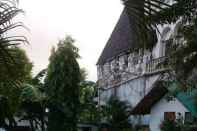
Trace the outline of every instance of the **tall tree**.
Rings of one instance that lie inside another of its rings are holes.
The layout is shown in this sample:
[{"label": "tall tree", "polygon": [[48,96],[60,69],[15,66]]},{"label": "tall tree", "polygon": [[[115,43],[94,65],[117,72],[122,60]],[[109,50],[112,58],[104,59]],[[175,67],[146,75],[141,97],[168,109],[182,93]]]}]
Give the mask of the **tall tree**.
[{"label": "tall tree", "polygon": [[47,98],[44,91],[44,86],[43,79],[46,73],[46,71],[45,69],[41,71],[34,77],[29,81],[23,84],[21,93],[20,98],[21,96],[21,102],[19,112],[20,112],[18,116],[20,119],[20,121],[29,121],[30,125],[32,131],[44,131],[46,130],[46,126],[47,120],[46,122],[47,115],[47,111],[46,113],[47,107],[46,109],[47,102]]},{"label": "tall tree", "polygon": [[85,80],[80,83],[80,112],[79,121],[82,122],[90,122],[94,123],[99,122],[100,117],[99,114],[100,116],[99,110],[98,110],[96,101],[94,101],[94,98],[96,94],[97,89],[96,88],[96,84],[94,82],[90,81],[85,81]]},{"label": "tall tree", "polygon": [[[31,78],[31,74],[32,64],[29,60],[24,50],[21,49],[17,47],[13,47],[9,49],[9,53],[12,54],[14,54],[13,57],[16,61],[17,60],[15,64],[10,64],[10,68],[11,66],[14,70],[15,68],[15,72],[11,77],[10,75],[7,71],[6,67],[0,64],[0,69],[1,73],[0,78],[0,111],[1,109],[0,118],[0,127],[2,126],[6,126],[8,127],[13,126],[16,124],[14,119],[14,115],[19,107],[20,103],[20,95],[22,88],[19,88],[21,87],[17,85],[17,86],[14,84],[20,84],[19,82],[23,82],[28,80]],[[10,120],[9,121],[9,123],[6,123],[6,119]],[[17,83],[16,82],[16,81],[19,81]]]},{"label": "tall tree", "polygon": [[[21,27],[24,25],[20,22],[13,22],[13,18],[18,15],[18,14],[23,12],[22,10],[18,8],[18,0],[0,0],[0,54],[0,72],[1,70],[0,79],[0,127],[6,127],[13,126],[16,124],[14,118],[13,120],[13,116],[17,109],[19,105],[20,84],[31,77],[31,73],[30,73],[32,66],[32,65],[29,61],[24,51],[16,47],[18,45],[21,43],[27,43],[27,41],[25,37],[16,35],[15,36],[9,35],[9,32],[16,28]],[[9,121],[5,121],[5,119],[7,120]]]},{"label": "tall tree", "polygon": [[9,81],[15,81],[22,82],[27,81],[31,79],[31,73],[33,65],[32,64],[26,54],[25,50],[22,49],[18,47],[14,46],[15,47],[10,47],[8,50],[8,52],[14,61],[12,64],[12,62],[7,65],[13,71],[8,70],[8,67],[4,66],[4,64],[2,63],[0,63],[0,72],[3,72],[0,75],[0,82],[4,82],[8,80]]},{"label": "tall tree", "polygon": [[75,131],[78,118],[79,94],[79,85],[81,77],[80,74],[80,69],[77,60],[78,57],[79,59],[78,49],[73,44],[74,40],[70,37],[66,37],[65,39],[59,41],[57,48],[57,49],[53,48],[52,53],[50,59],[50,64],[49,64],[46,78],[45,83],[46,81],[46,94],[47,94],[49,98],[49,102],[48,109],[49,107],[48,126],[48,130],[51,131],[61,130],[70,131]]}]

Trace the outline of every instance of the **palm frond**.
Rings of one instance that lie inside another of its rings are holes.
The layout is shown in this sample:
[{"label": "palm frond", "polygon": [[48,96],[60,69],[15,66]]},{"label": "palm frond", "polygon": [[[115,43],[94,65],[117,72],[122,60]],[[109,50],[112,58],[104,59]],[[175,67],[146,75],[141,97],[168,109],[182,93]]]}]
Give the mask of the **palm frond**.
[{"label": "palm frond", "polygon": [[41,70],[33,79],[32,77],[31,83],[34,85],[38,85],[42,86],[44,84],[42,82],[45,75],[46,75],[47,71],[47,69],[45,69]]},{"label": "palm frond", "polygon": [[28,43],[28,40],[23,36],[9,36],[9,32],[19,27],[25,28],[22,22],[13,22],[13,18],[19,14],[19,13],[23,13],[23,10],[22,10],[17,7],[18,3],[18,0],[0,0],[0,65],[6,67],[11,77],[14,72],[14,70],[10,67],[14,67],[12,65],[17,63],[15,59],[15,58],[17,58],[12,55],[14,54],[9,52],[10,47],[13,47],[18,45],[22,43]]}]

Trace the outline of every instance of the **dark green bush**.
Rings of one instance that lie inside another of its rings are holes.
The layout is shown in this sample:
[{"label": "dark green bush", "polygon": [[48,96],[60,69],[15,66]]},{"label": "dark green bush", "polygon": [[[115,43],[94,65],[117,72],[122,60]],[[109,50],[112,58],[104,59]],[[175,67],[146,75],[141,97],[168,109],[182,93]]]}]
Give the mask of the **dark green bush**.
[{"label": "dark green bush", "polygon": [[179,127],[177,123],[175,121],[171,120],[165,120],[161,123],[160,127],[161,131],[181,131],[181,127]]},{"label": "dark green bush", "polygon": [[183,127],[183,131],[197,131],[197,125],[188,125]]}]

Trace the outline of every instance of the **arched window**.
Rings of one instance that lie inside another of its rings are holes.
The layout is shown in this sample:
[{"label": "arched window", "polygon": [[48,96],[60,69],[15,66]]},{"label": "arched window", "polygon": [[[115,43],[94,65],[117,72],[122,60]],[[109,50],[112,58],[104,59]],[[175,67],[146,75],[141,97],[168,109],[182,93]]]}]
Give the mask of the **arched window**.
[{"label": "arched window", "polygon": [[177,21],[175,28],[174,26],[173,36],[175,45],[176,44],[183,43],[184,40],[183,35],[180,31],[179,31],[183,24],[181,20],[178,22]]},{"label": "arched window", "polygon": [[160,48],[159,52],[160,50],[160,57],[167,55],[166,54],[166,44],[169,39],[170,39],[171,35],[171,29],[169,26],[164,28],[162,33],[161,34],[160,45],[159,49]]},{"label": "arched window", "polygon": [[179,30],[182,25],[182,21],[178,21],[180,22],[177,22],[174,28],[173,35],[175,37],[176,37],[180,35]]}]

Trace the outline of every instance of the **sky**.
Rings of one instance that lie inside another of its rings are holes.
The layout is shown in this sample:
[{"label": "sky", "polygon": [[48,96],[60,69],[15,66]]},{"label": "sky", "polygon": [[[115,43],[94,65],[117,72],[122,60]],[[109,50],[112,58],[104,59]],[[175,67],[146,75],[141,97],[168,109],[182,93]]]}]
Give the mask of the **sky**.
[{"label": "sky", "polygon": [[66,35],[70,35],[76,40],[75,45],[80,49],[79,54],[81,55],[81,59],[79,60],[80,66],[86,69],[88,73],[88,80],[97,81],[96,63],[100,55],[116,24],[123,9],[123,6],[120,0],[20,0],[19,7],[25,11],[25,14],[18,16],[19,20],[22,21],[29,31],[25,30],[20,30],[19,32],[27,37],[30,43],[23,46],[34,65],[33,74],[37,73],[41,70],[47,67],[49,62],[48,60],[52,46],[57,44],[59,39],[63,39]]}]

